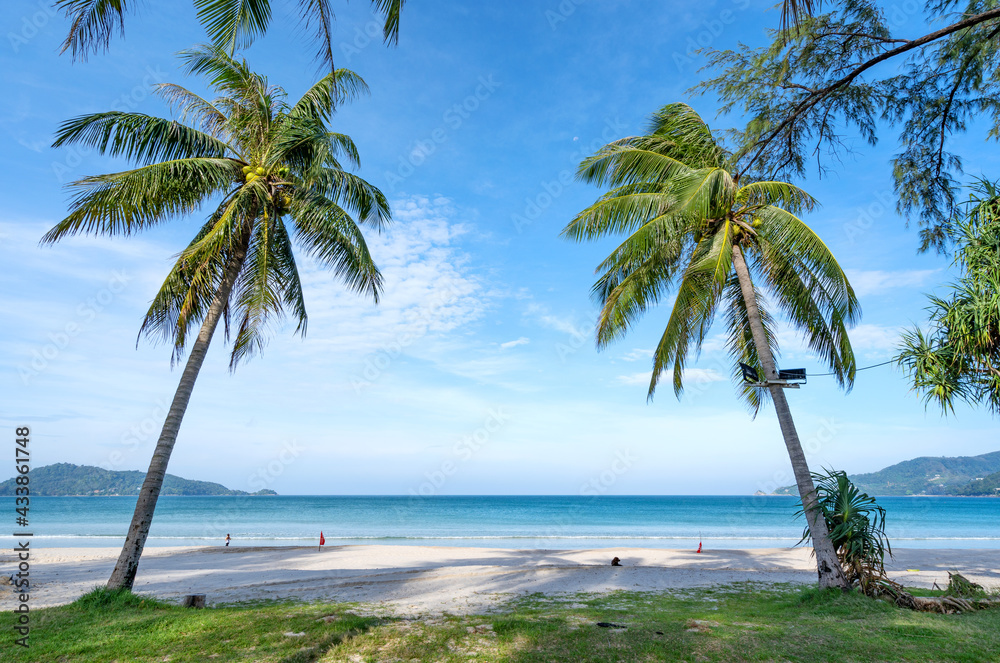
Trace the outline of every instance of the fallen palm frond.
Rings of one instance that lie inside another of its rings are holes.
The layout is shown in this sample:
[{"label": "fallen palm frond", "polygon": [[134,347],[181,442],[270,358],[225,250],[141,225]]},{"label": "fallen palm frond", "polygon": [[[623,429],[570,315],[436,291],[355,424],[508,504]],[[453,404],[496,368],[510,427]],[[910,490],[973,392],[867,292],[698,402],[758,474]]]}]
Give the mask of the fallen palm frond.
[{"label": "fallen palm frond", "polygon": [[959,573],[949,573],[949,583],[947,593],[939,597],[923,597],[913,596],[900,584],[883,575],[864,586],[858,586],[867,596],[888,600],[896,606],[924,612],[932,612],[946,614],[954,614],[992,608],[1000,607],[1000,598],[988,596],[982,586],[967,579]]}]

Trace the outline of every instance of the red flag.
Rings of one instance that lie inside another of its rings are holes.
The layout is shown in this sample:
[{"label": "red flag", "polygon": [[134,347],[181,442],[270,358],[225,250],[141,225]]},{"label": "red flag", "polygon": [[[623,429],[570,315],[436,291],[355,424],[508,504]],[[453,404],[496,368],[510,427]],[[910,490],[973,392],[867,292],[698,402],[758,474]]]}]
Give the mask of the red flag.
[{"label": "red flag", "polygon": [[325,544],[325,540],[322,530],[320,536],[319,545],[321,546]]}]

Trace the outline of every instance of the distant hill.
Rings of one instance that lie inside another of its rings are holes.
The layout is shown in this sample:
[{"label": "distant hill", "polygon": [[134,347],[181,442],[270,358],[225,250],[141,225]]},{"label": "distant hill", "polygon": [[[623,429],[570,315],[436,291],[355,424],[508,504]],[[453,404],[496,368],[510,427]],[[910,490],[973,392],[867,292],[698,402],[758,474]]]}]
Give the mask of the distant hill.
[{"label": "distant hill", "polygon": [[[922,457],[902,462],[873,473],[849,475],[852,481],[862,490],[872,495],[896,496],[917,495],[966,495],[971,496],[1000,495],[1000,451],[970,457]],[[798,494],[794,486],[777,489],[774,494]]]},{"label": "distant hill", "polygon": [[[32,496],[137,496],[146,473],[138,471],[111,471],[93,466],[82,466],[66,463],[56,464],[32,468],[30,472],[30,490]],[[228,489],[220,484],[210,482],[187,480],[167,473],[160,495],[169,496],[200,496],[277,495],[274,491],[265,489],[254,493]],[[0,496],[15,495],[16,484],[13,478],[0,483]]]},{"label": "distant hill", "polygon": [[954,494],[958,495],[975,496],[996,496],[1000,497],[1000,472],[996,472],[985,477],[974,479],[964,486],[957,489]]}]

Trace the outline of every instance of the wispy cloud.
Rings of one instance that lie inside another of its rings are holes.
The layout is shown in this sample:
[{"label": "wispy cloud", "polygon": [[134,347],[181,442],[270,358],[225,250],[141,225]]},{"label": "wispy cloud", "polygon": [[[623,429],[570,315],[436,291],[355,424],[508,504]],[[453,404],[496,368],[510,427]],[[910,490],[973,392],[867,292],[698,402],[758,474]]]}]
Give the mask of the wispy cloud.
[{"label": "wispy cloud", "polygon": [[644,360],[652,358],[653,354],[653,350],[641,349],[636,348],[621,357],[621,359],[628,362],[632,362],[640,360]]},{"label": "wispy cloud", "polygon": [[530,343],[530,339],[526,337],[521,337],[515,340],[506,342],[500,344],[500,349],[507,349],[526,344]]},{"label": "wispy cloud", "polygon": [[385,233],[369,238],[369,247],[381,269],[386,287],[378,305],[347,290],[325,269],[306,259],[300,265],[310,318],[310,343],[324,343],[341,353],[345,350],[364,354],[392,344],[408,347],[419,339],[452,331],[481,317],[489,305],[489,298],[479,278],[472,273],[468,257],[455,241],[468,231],[468,227],[455,219],[457,213],[447,199],[416,196],[393,203],[395,222]]},{"label": "wispy cloud", "polygon": [[932,277],[940,272],[937,268],[927,270],[897,270],[893,271],[873,270],[845,270],[849,280],[858,296],[876,295],[903,288],[919,288],[925,286]]},{"label": "wispy cloud", "polygon": [[577,316],[562,316],[553,314],[548,307],[534,302],[530,302],[525,309],[525,315],[537,321],[542,327],[553,330],[572,335],[584,335],[589,334],[588,329],[593,329],[584,325],[577,325]]},{"label": "wispy cloud", "polygon": [[860,324],[849,331],[849,337],[855,352],[864,353],[868,356],[881,355],[892,351],[898,345],[901,328],[874,324]]}]

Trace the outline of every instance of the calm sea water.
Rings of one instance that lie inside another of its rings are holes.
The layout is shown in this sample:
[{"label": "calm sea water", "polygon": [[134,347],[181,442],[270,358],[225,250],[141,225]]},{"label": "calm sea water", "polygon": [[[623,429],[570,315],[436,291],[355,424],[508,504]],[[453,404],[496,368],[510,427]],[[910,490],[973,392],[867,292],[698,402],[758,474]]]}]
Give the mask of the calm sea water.
[{"label": "calm sea water", "polygon": [[[228,532],[236,545],[316,545],[321,529],[329,545],[356,544],[394,544],[562,549],[605,547],[692,548],[701,540],[708,549],[793,546],[801,535],[803,520],[795,518],[795,497],[677,496],[473,496],[415,498],[388,496],[283,496],[275,497],[161,497],[147,546],[220,545]],[[888,512],[888,534],[896,547],[975,548],[1000,548],[1000,498],[886,497],[878,499]],[[34,547],[117,546],[123,540],[135,503],[135,497],[31,497],[30,524]],[[14,531],[14,498],[0,498],[3,513],[8,515],[4,534]]]}]

